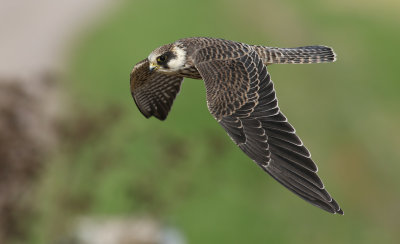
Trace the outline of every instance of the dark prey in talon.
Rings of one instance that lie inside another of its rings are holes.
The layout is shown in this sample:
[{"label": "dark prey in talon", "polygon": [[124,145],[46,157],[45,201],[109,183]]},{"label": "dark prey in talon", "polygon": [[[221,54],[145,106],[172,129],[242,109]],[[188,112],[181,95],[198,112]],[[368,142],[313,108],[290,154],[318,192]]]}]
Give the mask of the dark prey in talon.
[{"label": "dark prey in talon", "polygon": [[311,158],[311,154],[297,135],[294,129],[285,116],[279,109],[274,87],[266,66],[270,64],[305,63],[335,62],[336,58],[335,54],[330,47],[322,46],[308,46],[293,48],[277,48],[255,45],[220,39],[208,38],[186,38],[157,48],[145,59],[135,65],[130,76],[130,87],[133,98],[141,113],[147,118],[154,116],[161,120],[165,120],[185,77],[205,80],[207,104],[210,112],[240,149],[267,173],[288,189],[310,203],[324,210],[333,213],[343,214],[342,210],[337,203],[326,190],[324,185],[317,174],[317,167]]}]

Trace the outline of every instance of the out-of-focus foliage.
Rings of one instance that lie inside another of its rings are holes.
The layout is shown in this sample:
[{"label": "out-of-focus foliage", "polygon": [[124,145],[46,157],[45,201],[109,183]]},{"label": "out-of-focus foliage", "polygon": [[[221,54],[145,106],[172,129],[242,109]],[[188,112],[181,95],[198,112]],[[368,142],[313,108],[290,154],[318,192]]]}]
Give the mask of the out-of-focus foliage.
[{"label": "out-of-focus foliage", "polygon": [[[388,0],[379,3],[380,14],[375,14],[373,3],[355,5],[346,1],[289,0],[215,1],[149,1],[128,1],[112,18],[98,25],[96,29],[82,37],[71,54],[67,88],[72,100],[71,111],[72,117],[61,126],[63,148],[49,163],[38,190],[39,194],[35,203],[38,214],[31,235],[32,243],[48,243],[64,233],[78,215],[152,215],[181,228],[189,243],[399,243],[400,192],[399,188],[400,132],[398,60],[399,26],[400,18],[394,14],[397,4]],[[210,36],[257,44],[285,47],[319,44],[332,46],[338,55],[338,62],[331,64],[299,65],[277,65],[269,67],[283,111],[313,154],[313,158],[319,167],[319,173],[330,192],[345,210],[345,216],[331,215],[306,203],[282,187],[260,169],[237,148],[207,110],[203,81],[186,79],[167,120],[145,119],[132,101],[129,90],[129,73],[135,63],[146,57],[155,47],[189,36]]]}]

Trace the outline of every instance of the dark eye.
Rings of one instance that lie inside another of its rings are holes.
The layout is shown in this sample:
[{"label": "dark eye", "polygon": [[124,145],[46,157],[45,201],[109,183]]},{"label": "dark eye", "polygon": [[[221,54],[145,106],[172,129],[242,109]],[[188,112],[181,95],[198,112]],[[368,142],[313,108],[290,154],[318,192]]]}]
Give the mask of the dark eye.
[{"label": "dark eye", "polygon": [[162,55],[157,58],[157,63],[160,64],[164,63],[166,61],[167,57],[165,54]]}]

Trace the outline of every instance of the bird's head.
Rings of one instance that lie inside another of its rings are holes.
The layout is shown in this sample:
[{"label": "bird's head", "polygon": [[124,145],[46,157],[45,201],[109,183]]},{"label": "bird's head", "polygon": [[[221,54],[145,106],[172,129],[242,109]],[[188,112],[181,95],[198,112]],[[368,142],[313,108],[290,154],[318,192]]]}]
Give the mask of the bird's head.
[{"label": "bird's head", "polygon": [[148,58],[150,65],[149,67],[152,72],[156,70],[160,72],[169,73],[175,73],[185,67],[186,59],[186,51],[181,47],[175,44],[168,44],[158,48],[151,52]]}]

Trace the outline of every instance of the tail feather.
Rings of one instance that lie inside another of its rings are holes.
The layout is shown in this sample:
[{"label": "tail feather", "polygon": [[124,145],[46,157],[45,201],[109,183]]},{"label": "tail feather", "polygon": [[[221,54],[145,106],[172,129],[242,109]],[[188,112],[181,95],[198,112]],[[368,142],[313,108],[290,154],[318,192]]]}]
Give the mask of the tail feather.
[{"label": "tail feather", "polygon": [[331,47],[323,46],[308,46],[293,48],[277,48],[273,47],[253,46],[262,58],[265,64],[295,64],[318,63],[332,62],[336,61],[336,55]]}]

